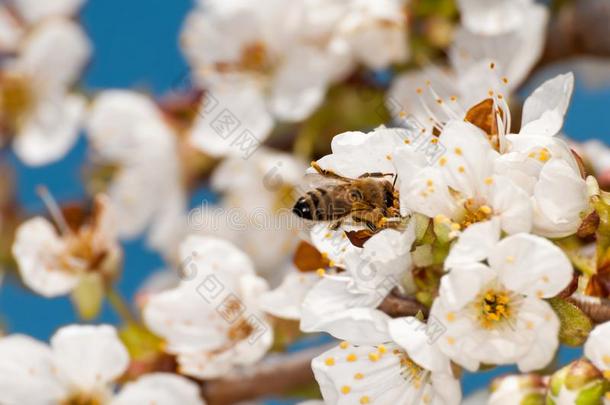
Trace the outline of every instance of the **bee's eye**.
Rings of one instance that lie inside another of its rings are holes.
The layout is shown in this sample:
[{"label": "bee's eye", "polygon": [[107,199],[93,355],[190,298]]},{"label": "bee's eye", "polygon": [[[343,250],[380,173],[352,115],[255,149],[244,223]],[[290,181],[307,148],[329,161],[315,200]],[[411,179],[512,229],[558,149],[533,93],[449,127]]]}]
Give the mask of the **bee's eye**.
[{"label": "bee's eye", "polygon": [[353,201],[358,200],[362,200],[363,198],[363,196],[360,190],[351,190],[350,193],[350,199]]},{"label": "bee's eye", "polygon": [[389,191],[387,191],[385,195],[385,201],[386,207],[392,207],[394,203],[394,197],[393,192]]}]

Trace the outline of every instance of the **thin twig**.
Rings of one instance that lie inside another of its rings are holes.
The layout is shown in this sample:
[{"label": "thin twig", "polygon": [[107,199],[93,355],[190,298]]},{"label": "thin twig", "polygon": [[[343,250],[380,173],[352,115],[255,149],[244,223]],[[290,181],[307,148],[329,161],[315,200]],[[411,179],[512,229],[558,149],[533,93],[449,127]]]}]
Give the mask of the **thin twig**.
[{"label": "thin twig", "polygon": [[273,395],[278,395],[303,386],[314,381],[313,373],[311,369],[311,360],[333,346],[326,345],[309,349],[292,354],[278,356],[277,358],[271,358],[250,368],[246,368],[222,379],[205,382],[202,388],[204,397],[209,405],[225,405],[234,404],[238,402]]}]

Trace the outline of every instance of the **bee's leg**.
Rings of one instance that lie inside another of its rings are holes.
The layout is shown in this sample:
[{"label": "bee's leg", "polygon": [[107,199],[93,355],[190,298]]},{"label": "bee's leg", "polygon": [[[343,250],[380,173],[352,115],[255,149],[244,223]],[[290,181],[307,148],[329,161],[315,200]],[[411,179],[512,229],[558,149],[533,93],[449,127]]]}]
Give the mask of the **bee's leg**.
[{"label": "bee's leg", "polygon": [[335,179],[346,182],[352,181],[353,179],[339,175],[329,170],[324,169],[319,166],[316,160],[311,162],[311,167],[315,169],[318,173],[326,177],[334,178]]},{"label": "bee's leg", "polygon": [[358,177],[359,179],[366,178],[378,178],[390,176],[394,176],[395,178],[396,174],[394,173],[389,173],[375,172],[371,172],[369,173],[365,173],[361,175]]},{"label": "bee's leg", "polygon": [[342,223],[342,219],[334,222],[329,225],[329,229],[332,231],[336,231],[341,225]]}]

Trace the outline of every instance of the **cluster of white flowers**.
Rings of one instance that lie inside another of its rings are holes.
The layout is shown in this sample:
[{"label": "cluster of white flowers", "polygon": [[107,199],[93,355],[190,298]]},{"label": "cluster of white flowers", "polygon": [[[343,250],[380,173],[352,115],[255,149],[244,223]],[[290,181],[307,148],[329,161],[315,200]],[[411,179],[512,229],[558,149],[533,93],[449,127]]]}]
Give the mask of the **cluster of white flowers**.
[{"label": "cluster of white flowers", "polygon": [[[42,188],[40,193],[53,221],[38,216],[19,222],[10,245],[23,284],[46,298],[70,295],[82,319],[94,319],[106,298],[122,317],[123,327],[70,325],[59,329],[47,345],[17,333],[0,338],[0,404],[188,404],[214,403],[214,383],[254,378],[257,364],[304,333],[325,333],[341,343],[312,359],[311,366],[325,405],[406,404],[457,405],[463,402],[460,380],[464,371],[473,372],[496,366],[514,365],[521,374],[497,379],[484,399],[489,405],[567,405],[610,404],[610,327],[577,305],[577,298],[608,298],[610,195],[600,190],[610,182],[610,151],[599,143],[572,144],[561,133],[574,89],[573,73],[560,74],[538,85],[515,115],[515,94],[543,53],[549,9],[533,0],[457,0],[460,16],[447,54],[449,66],[408,69],[410,6],[405,0],[200,0],[187,18],[180,41],[193,77],[193,92],[174,91],[162,100],[131,90],[103,90],[89,104],[72,90],[92,49],[74,18],[82,0],[11,0],[0,5],[0,141],[10,139],[15,152],[27,165],[43,165],[63,157],[84,127],[90,147],[89,187],[94,195],[91,214],[74,219]],[[333,136],[329,153],[306,166],[297,147],[302,142],[318,158],[314,131],[306,122],[325,101],[330,87],[365,81],[362,70],[389,70],[400,69],[377,108],[389,112],[393,122]],[[121,271],[122,241],[145,235],[148,246],[162,254],[168,268],[143,285],[132,309],[120,300],[115,285]],[[561,343],[584,345],[584,358],[548,376],[535,373],[551,366]],[[217,202],[187,212],[191,192],[203,184],[218,196]],[[347,195],[349,210],[333,217],[334,202]],[[312,223],[296,217],[300,205],[308,205]],[[268,139],[274,130],[286,126],[290,136]],[[291,144],[295,154],[273,146]],[[329,183],[304,186],[317,178]],[[356,184],[373,190],[348,190]]]},{"label": "cluster of white flowers", "polygon": [[[343,233],[317,227],[312,230],[311,241],[319,251],[330,258],[329,271],[318,283],[302,282],[299,287],[310,292],[301,292],[301,328],[306,332],[323,331],[358,346],[352,349],[347,343],[314,361],[314,369],[326,400],[330,403],[353,403],[359,395],[362,404],[375,400],[387,403],[392,400],[450,403],[445,394],[460,402],[446,381],[437,395],[435,389],[409,390],[421,381],[397,370],[405,362],[446,378],[451,378],[450,367],[429,366],[430,358],[446,358],[468,370],[475,371],[483,364],[517,364],[523,372],[541,369],[551,361],[559,344],[559,319],[545,298],[555,297],[571,283],[573,276],[572,265],[562,250],[544,237],[563,237],[575,234],[589,205],[586,183],[575,158],[564,141],[554,136],[561,128],[573,86],[573,77],[568,73],[545,82],[525,101],[520,134],[510,134],[510,112],[501,98],[490,98],[495,134],[462,118],[441,123],[435,119],[434,128],[378,129],[369,133],[347,133],[335,136],[331,153],[316,162],[321,168],[346,177],[357,178],[366,173],[392,173],[396,174],[402,215],[411,219],[405,230],[386,229],[375,234],[360,248],[353,246]],[[435,252],[426,254],[418,237],[415,222],[418,215],[431,218],[438,242],[445,236],[449,249],[442,262],[445,273],[440,279],[438,294],[431,307],[428,325],[423,327],[416,318],[392,319],[377,308],[393,288],[413,288],[414,269],[432,264]],[[356,370],[366,376],[372,368],[382,381],[392,381],[377,372],[385,361],[379,347],[401,347],[387,356],[388,374],[393,366],[395,377],[407,381],[394,391],[388,388],[397,384],[366,383],[360,388],[353,376]],[[270,308],[294,307],[295,295],[281,289],[296,289],[295,282],[288,280],[273,293],[274,301]],[[440,133],[426,140],[441,151],[433,162],[411,144],[433,130]]]},{"label": "cluster of white flowers", "polygon": [[187,379],[174,374],[164,373],[149,374],[125,385],[118,394],[113,391],[113,386],[126,371],[129,365],[129,354],[112,326],[87,326],[73,325],[59,329],[51,339],[50,346],[29,337],[21,335],[13,335],[0,338],[0,353],[2,360],[0,367],[0,401],[4,404],[104,404],[120,405],[154,403],[161,405],[172,405],[177,403],[189,405],[204,405],[196,385]]},{"label": "cluster of white flowers", "polygon": [[327,89],[332,83],[342,80],[361,64],[373,69],[385,68],[394,62],[405,61],[408,56],[407,35],[407,23],[403,0],[379,0],[374,2],[363,0],[303,0],[289,1],[265,0],[258,2],[245,1],[201,0],[199,6],[188,18],[182,36],[182,45],[192,66],[194,81],[207,90],[200,109],[200,116],[191,131],[192,143],[208,154],[219,156],[234,153],[234,139],[218,135],[217,115],[209,113],[210,107],[218,105],[227,110],[248,134],[261,142],[269,135],[276,121],[301,121],[309,116],[324,100]]},{"label": "cluster of white flowers", "polygon": [[66,0],[45,2],[42,6],[37,2],[29,0],[11,0],[0,5],[0,109],[0,140],[11,139],[15,153],[27,164],[35,166],[49,163],[62,158],[76,141],[82,122],[86,104],[85,98],[72,92],[71,88],[78,79],[91,54],[91,46],[82,28],[72,18],[83,3],[79,0]]}]

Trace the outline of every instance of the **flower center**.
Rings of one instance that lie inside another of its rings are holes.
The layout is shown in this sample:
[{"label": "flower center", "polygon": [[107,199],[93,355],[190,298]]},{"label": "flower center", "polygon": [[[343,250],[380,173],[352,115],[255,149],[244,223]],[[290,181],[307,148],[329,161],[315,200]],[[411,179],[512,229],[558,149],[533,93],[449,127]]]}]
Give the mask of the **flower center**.
[{"label": "flower center", "polygon": [[403,377],[405,381],[409,382],[417,388],[421,388],[422,384],[426,382],[427,374],[425,370],[409,358],[406,353],[402,353],[400,359],[401,376]]},{"label": "flower center", "polygon": [[102,405],[106,402],[102,395],[94,393],[84,392],[74,392],[67,398],[61,401],[59,405]]},{"label": "flower center", "polygon": [[514,311],[511,293],[505,290],[491,289],[487,289],[484,293],[480,294],[475,303],[477,310],[479,322],[483,328],[488,329],[494,328],[500,324],[511,319]]},{"label": "flower center", "polygon": [[27,78],[21,75],[8,73],[0,75],[0,123],[1,121],[0,131],[12,134],[17,131],[34,104],[33,92],[28,82]]},{"label": "flower center", "polygon": [[257,41],[245,46],[242,51],[241,59],[239,63],[241,69],[258,72],[264,72],[268,66],[269,60],[266,46],[262,41]]},{"label": "flower center", "polygon": [[464,229],[468,227],[473,224],[480,222],[486,221],[492,217],[493,211],[490,206],[486,204],[482,201],[474,198],[468,198],[464,203],[464,211],[459,222],[461,228]]},{"label": "flower center", "polygon": [[233,342],[241,341],[247,338],[254,332],[254,326],[252,325],[246,320],[242,318],[231,327],[228,331],[228,338]]}]

